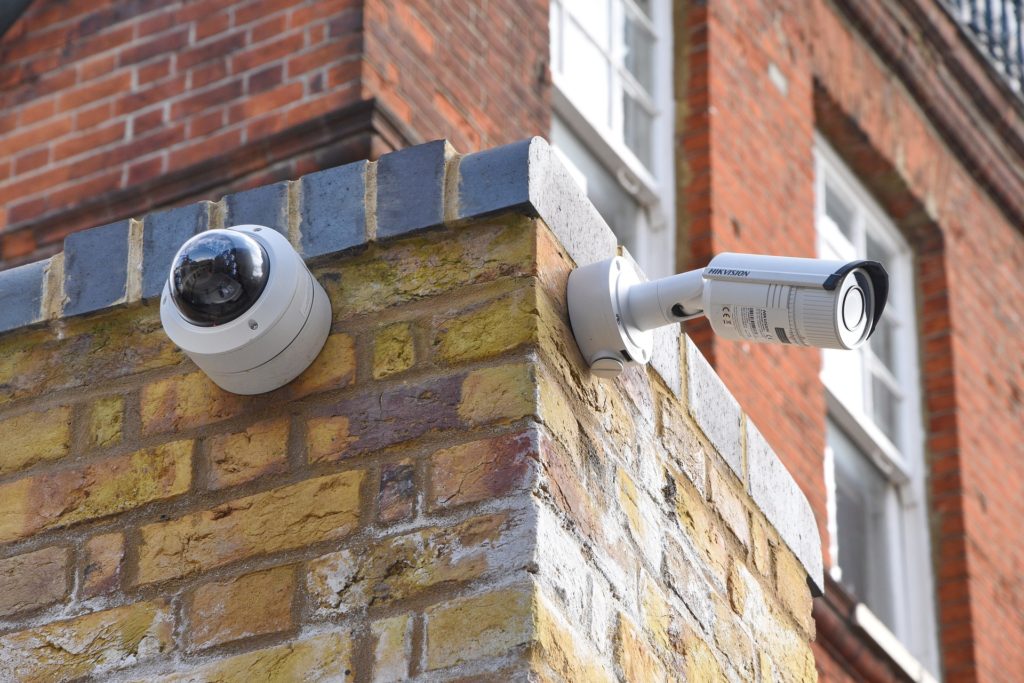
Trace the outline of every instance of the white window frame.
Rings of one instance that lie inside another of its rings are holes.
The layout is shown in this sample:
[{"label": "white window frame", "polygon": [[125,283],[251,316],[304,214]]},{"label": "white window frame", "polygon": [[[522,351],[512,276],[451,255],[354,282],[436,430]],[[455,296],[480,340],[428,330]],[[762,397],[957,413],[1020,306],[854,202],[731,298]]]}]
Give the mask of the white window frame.
[{"label": "white window frame", "polygon": [[[887,552],[892,561],[885,567],[892,604],[893,622],[890,626],[896,640],[906,649],[895,660],[906,662],[906,652],[921,663],[914,676],[939,675],[934,582],[927,511],[926,478],[918,354],[919,335],[914,298],[913,252],[894,224],[823,137],[815,133],[816,224],[819,254],[827,242],[834,246],[839,239],[849,242],[825,211],[826,186],[857,209],[853,229],[855,258],[864,258],[866,233],[895,257],[885,264],[890,277],[889,303],[900,320],[893,346],[896,367],[895,378],[901,397],[898,419],[900,427],[895,443],[876,425],[871,412],[871,373],[866,367],[876,360],[866,346],[856,352],[862,353],[862,405],[851,405],[840,396],[842,392],[831,390],[824,364],[822,374],[829,416],[868,457],[890,482],[885,504]],[[831,565],[830,572],[838,581],[840,575],[836,518],[836,492],[834,452],[826,445],[825,461]],[[875,617],[876,629],[866,631],[884,646],[886,640],[877,636],[882,622]],[[863,603],[858,609],[870,611]]]},{"label": "white window frame", "polygon": [[[646,211],[648,220],[637,229],[636,253],[632,254],[652,279],[675,273],[675,147],[673,137],[674,113],[673,79],[674,60],[672,43],[673,9],[671,0],[651,0],[651,15],[648,28],[655,34],[652,103],[655,110],[652,127],[652,158],[650,167],[646,167],[626,144],[622,136],[622,107],[612,107],[610,115],[615,125],[593,120],[571,101],[564,84],[560,66],[563,60],[564,41],[559,35],[552,38],[553,115],[574,134],[593,156]],[[615,101],[623,88],[617,63],[622,46],[616,42],[612,47],[611,101]],[[551,12],[560,12],[559,25],[564,27],[568,17],[561,0],[551,0]],[[612,10],[619,17],[622,11],[619,2],[635,5],[632,0],[612,0]],[[563,153],[562,157],[577,180],[583,175]],[[642,16],[643,12],[636,8],[636,13]]]}]

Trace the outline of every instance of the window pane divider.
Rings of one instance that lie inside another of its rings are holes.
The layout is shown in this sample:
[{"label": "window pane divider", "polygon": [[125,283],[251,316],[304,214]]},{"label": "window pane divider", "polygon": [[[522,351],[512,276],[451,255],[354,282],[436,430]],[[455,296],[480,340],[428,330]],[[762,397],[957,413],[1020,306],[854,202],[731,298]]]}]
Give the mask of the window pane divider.
[{"label": "window pane divider", "polygon": [[828,411],[847,434],[869,457],[875,466],[894,484],[902,486],[910,482],[911,474],[903,455],[881,430],[865,417],[857,415],[850,409],[826,387],[825,393]]}]

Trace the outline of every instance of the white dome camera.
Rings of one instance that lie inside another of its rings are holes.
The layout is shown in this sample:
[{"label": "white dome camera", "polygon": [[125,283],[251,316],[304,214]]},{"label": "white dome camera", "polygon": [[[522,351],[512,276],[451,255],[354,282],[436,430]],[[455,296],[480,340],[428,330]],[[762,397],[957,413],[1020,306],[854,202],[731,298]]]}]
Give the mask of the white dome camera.
[{"label": "white dome camera", "polygon": [[288,384],[311,364],[325,343],[332,322],[329,298],[285,237],[269,227],[242,224],[228,229],[216,229],[197,234],[182,245],[174,258],[161,298],[160,315],[165,332],[217,385],[235,394],[260,394]]},{"label": "white dome camera", "polygon": [[633,261],[618,256],[573,270],[568,280],[568,307],[573,332],[581,352],[595,374],[606,377],[618,376],[626,362],[648,363],[653,351],[653,329],[706,315],[715,333],[728,339],[848,350],[862,345],[875,330],[888,296],[888,276],[882,264],[872,261],[847,262],[801,258],[725,253],[716,256],[707,267],[649,282]]}]

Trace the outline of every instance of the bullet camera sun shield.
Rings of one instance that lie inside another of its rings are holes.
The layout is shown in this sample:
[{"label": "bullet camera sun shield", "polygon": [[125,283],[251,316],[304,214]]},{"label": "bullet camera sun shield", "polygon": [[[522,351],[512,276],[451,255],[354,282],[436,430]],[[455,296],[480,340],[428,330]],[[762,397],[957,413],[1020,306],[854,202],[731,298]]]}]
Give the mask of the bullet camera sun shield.
[{"label": "bullet camera sun shield", "polygon": [[256,394],[270,391],[290,382],[311,364],[325,343],[331,323],[330,303],[324,291],[284,236],[270,228],[252,224],[203,232],[187,241],[175,256],[161,298],[161,321],[168,336],[221,388],[236,394]]},{"label": "bullet camera sun shield", "polygon": [[800,258],[724,253],[715,257],[707,267],[649,282],[632,260],[617,257],[578,268],[570,274],[567,291],[570,320],[579,349],[595,375],[614,378],[627,362],[647,363],[652,355],[653,329],[706,314],[715,333],[728,339],[850,350],[866,342],[879,322],[888,296],[888,277],[883,265],[872,261],[845,262]]}]

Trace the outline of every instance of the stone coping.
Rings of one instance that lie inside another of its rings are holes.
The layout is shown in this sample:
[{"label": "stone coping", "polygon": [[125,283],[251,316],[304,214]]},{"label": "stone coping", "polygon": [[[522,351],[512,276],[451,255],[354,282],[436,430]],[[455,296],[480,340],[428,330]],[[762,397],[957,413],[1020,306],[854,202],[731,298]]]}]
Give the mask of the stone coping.
[{"label": "stone coping", "polygon": [[[545,140],[536,137],[476,153],[460,155],[443,139],[388,153],[375,162],[361,161],[229,195],[216,202],[207,201],[124,220],[72,234],[65,239],[63,251],[47,259],[0,272],[0,334],[31,325],[159,297],[174,253],[185,240],[203,230],[246,223],[263,224],[284,234],[306,260],[341,252],[359,245],[447,225],[456,226],[500,213],[519,212],[542,218],[579,266],[614,256],[619,250],[615,236]],[[691,414],[743,483],[748,492],[807,570],[812,593],[820,594],[823,586],[820,540],[812,511],[802,492],[695,346],[687,338],[685,354],[689,405]],[[681,394],[683,376],[678,325],[658,331],[652,365],[674,394]]]}]

